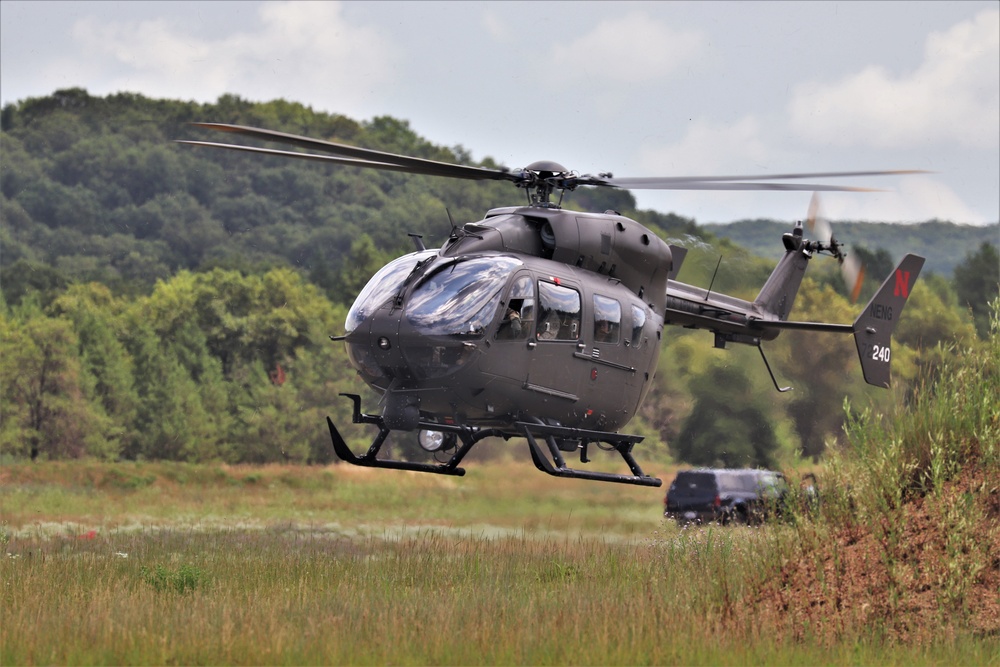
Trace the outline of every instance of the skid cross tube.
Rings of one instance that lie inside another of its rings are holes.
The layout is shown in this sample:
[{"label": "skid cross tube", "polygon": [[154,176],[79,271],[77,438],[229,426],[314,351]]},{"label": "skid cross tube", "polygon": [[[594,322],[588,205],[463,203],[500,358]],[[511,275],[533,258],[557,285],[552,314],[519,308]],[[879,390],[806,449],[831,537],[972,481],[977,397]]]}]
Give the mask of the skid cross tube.
[{"label": "skid cross tube", "polygon": [[466,470],[457,466],[476,443],[487,437],[503,435],[495,429],[476,430],[468,427],[420,421],[418,424],[421,429],[455,433],[462,443],[448,461],[438,464],[433,464],[377,458],[379,451],[392,430],[386,426],[381,417],[362,413],[360,396],[352,394],[340,394],[352,400],[353,404],[352,422],[373,424],[380,428],[366,453],[359,458],[349,447],[329,416],[327,420],[335,453],[345,462],[359,466],[403,470],[460,476],[464,476]]},{"label": "skid cross tube", "polygon": [[[646,475],[632,456],[631,450],[634,445],[642,440],[644,436],[626,435],[524,422],[517,422],[515,425],[523,437],[527,440],[534,465],[540,470],[552,476],[646,486],[658,487],[663,484],[660,479]],[[605,442],[611,445],[622,457],[633,474],[629,475],[581,470],[567,467],[555,441],[557,437],[565,439],[582,441],[581,460],[586,461],[586,444],[590,442]],[[536,433],[545,439],[555,464],[547,458],[541,446],[535,437]]]}]

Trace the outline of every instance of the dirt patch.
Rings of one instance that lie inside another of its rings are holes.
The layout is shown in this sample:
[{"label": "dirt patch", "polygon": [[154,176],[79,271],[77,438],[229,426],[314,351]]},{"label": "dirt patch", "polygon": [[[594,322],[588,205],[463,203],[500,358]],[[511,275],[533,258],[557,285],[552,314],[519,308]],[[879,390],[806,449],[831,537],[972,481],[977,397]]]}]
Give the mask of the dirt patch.
[{"label": "dirt patch", "polygon": [[799,639],[834,641],[867,629],[890,640],[912,643],[939,641],[961,634],[1000,638],[1000,471],[972,467],[944,486],[940,493],[914,497],[893,513],[841,526],[832,533],[832,538],[809,547],[783,564],[779,576],[766,583],[758,601],[759,608],[779,632]]}]

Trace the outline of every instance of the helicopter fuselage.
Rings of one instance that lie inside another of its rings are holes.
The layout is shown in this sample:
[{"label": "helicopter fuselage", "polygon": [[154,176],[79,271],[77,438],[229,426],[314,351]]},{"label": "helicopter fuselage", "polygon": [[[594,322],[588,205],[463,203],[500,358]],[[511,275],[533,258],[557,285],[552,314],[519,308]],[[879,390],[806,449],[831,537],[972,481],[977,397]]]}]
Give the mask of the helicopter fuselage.
[{"label": "helicopter fuselage", "polygon": [[638,223],[616,214],[588,214],[553,208],[525,207],[492,210],[485,219],[456,230],[440,250],[422,250],[397,259],[377,273],[358,297],[348,316],[346,342],[351,362],[366,382],[382,393],[382,417],[391,429],[414,430],[420,420],[500,428],[525,420],[591,430],[616,431],[632,418],[650,387],[660,350],[666,286],[672,262],[670,247]]}]

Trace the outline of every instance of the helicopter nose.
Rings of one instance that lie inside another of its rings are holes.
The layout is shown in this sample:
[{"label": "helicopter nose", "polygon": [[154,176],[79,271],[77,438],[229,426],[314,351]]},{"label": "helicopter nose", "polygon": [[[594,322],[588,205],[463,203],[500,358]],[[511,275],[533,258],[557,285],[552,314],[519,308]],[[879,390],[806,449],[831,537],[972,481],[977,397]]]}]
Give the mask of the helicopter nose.
[{"label": "helicopter nose", "polygon": [[404,311],[383,309],[376,313],[345,337],[351,362],[367,382],[385,391],[390,384],[410,386],[425,380],[440,379],[458,372],[476,357],[480,347],[477,340],[469,340],[452,336],[435,335],[407,321]]},{"label": "helicopter nose", "polygon": [[345,338],[353,365],[364,375],[374,378],[384,378],[391,379],[406,375],[406,360],[403,354],[399,334],[401,311],[397,309],[390,313],[383,310],[378,311],[371,316]]}]

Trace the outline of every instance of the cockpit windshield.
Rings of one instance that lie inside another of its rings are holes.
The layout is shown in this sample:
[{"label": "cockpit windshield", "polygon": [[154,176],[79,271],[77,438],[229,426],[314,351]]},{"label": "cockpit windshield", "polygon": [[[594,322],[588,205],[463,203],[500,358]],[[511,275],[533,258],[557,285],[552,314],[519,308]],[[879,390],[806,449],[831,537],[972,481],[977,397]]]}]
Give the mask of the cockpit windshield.
[{"label": "cockpit windshield", "polygon": [[523,264],[515,258],[490,256],[470,259],[442,266],[415,288],[406,305],[407,321],[427,335],[449,335],[482,336],[498,310],[501,293],[511,273]]},{"label": "cockpit windshield", "polygon": [[377,310],[390,298],[397,294],[407,278],[419,262],[423,261],[438,254],[434,249],[406,255],[397,259],[380,269],[371,279],[356,299],[350,310],[346,319],[345,328],[347,333],[354,331],[361,323]]}]

